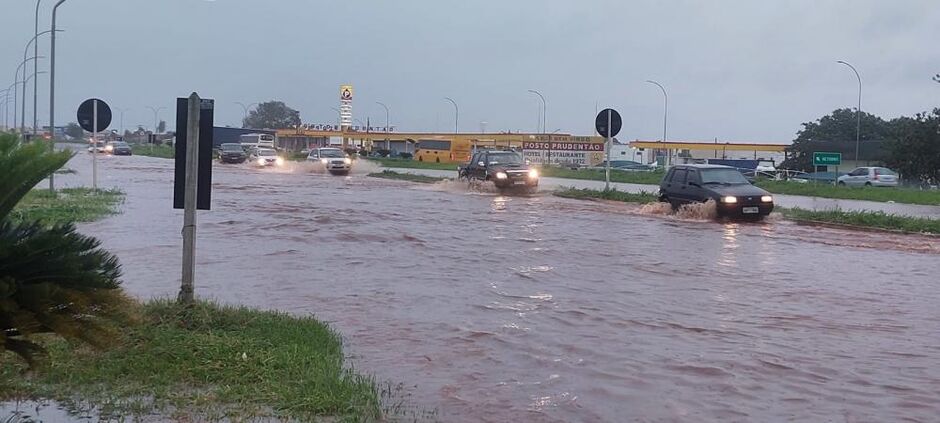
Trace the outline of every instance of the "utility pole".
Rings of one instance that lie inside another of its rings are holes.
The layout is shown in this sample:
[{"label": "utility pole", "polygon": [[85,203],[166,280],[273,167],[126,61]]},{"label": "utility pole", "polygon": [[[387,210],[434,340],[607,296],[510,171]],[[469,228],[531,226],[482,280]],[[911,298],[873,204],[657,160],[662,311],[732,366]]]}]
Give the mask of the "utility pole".
[{"label": "utility pole", "polygon": [[390,152],[390,142],[388,134],[389,132],[389,108],[384,103],[380,102],[376,102],[376,103],[384,108],[386,113],[386,126],[385,130],[386,134],[386,140],[385,138],[386,144],[385,149]]},{"label": "utility pole", "polygon": [[194,300],[195,241],[198,164],[200,113],[201,100],[196,93],[192,93],[188,100],[188,124],[186,130],[186,166],[184,192],[184,223],[182,232],[183,238],[183,250],[181,287],[178,298],[179,303],[191,304]]}]

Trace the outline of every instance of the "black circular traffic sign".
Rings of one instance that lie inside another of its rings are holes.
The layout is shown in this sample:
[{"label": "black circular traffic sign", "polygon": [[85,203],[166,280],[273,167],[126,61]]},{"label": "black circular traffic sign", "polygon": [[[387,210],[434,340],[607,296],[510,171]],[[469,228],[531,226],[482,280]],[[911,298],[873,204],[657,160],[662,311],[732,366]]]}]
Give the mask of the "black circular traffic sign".
[{"label": "black circular traffic sign", "polygon": [[[597,116],[595,122],[595,128],[600,135],[606,138],[615,136],[620,132],[622,125],[622,120],[620,114],[615,110],[607,108],[601,111]],[[608,115],[609,113],[610,130],[608,132]]]},{"label": "black circular traffic sign", "polygon": [[[109,106],[104,101],[94,98],[86,100],[79,106],[77,114],[78,123],[85,131],[92,132],[96,129],[100,132],[106,130],[110,124],[112,119],[112,112]],[[97,102],[97,126],[94,125],[94,103]]]}]

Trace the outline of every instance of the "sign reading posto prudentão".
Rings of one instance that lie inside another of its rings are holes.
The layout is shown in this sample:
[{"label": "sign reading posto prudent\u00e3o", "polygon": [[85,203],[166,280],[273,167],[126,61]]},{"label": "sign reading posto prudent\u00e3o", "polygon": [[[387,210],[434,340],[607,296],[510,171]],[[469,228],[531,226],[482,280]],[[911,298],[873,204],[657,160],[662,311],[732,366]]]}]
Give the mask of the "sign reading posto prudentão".
[{"label": "sign reading posto prudent\u00e3o", "polygon": [[549,151],[551,152],[551,157],[552,163],[558,163],[567,165],[590,166],[595,166],[603,161],[604,153],[604,145],[600,143],[562,142],[532,141],[534,142],[523,142],[523,154],[526,159],[533,163],[540,164],[547,162]]}]

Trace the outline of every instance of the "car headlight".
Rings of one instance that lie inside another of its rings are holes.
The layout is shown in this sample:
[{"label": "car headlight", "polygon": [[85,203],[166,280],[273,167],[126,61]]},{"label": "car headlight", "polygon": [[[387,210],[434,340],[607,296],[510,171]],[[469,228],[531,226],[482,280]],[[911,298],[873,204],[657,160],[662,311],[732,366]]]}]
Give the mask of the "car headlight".
[{"label": "car headlight", "polygon": [[539,174],[537,170],[535,169],[530,169],[528,173],[528,177],[534,179],[539,177]]},{"label": "car headlight", "polygon": [[265,163],[266,163],[264,158],[258,158],[257,161],[258,164],[261,165],[265,165]]},{"label": "car headlight", "polygon": [[329,160],[325,158],[324,158],[320,160],[323,165],[324,163],[324,165],[329,163]]},{"label": "car headlight", "polygon": [[284,163],[284,159],[280,157],[276,158],[275,162],[277,166],[282,166]]},{"label": "car headlight", "polygon": [[773,201],[773,197],[769,195],[765,195],[761,197],[761,201],[765,203],[772,203]]},{"label": "car headlight", "polygon": [[721,198],[721,202],[727,204],[732,204],[737,203],[737,198],[733,196],[725,196]]},{"label": "car headlight", "polygon": [[496,178],[499,179],[507,179],[508,175],[504,172],[497,172],[496,174]]},{"label": "car headlight", "polygon": [[347,158],[349,157],[345,158],[344,159],[344,163],[348,165],[350,165],[352,162],[351,158]]}]

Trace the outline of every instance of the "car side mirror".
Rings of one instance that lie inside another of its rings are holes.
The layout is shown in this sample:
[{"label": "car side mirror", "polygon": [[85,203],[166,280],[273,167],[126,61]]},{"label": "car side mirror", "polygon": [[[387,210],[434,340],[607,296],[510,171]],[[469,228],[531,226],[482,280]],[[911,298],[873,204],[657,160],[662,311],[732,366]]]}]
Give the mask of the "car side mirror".
[{"label": "car side mirror", "polygon": [[480,167],[485,167],[485,162],[481,161],[476,164]]}]

